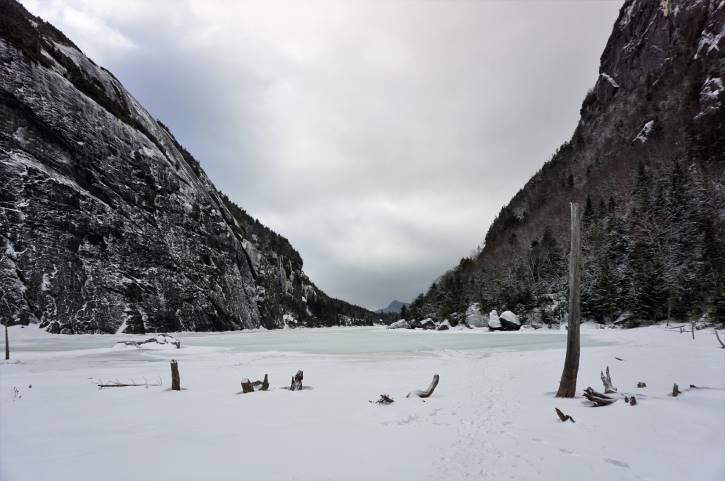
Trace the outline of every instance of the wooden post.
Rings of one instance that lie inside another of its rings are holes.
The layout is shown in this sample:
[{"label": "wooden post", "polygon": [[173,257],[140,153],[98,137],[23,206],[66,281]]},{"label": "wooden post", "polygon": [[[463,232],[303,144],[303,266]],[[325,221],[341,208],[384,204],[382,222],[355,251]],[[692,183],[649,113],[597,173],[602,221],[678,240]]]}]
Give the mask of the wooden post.
[{"label": "wooden post", "polygon": [[580,354],[580,287],[581,271],[580,226],[579,205],[573,201],[570,205],[571,209],[571,247],[569,261],[569,316],[567,338],[567,347],[564,367],[556,397],[575,397]]},{"label": "wooden post", "polygon": [[8,329],[7,322],[4,326],[5,344],[5,360],[9,360],[10,358],[10,351],[9,344]]},{"label": "wooden post", "polygon": [[171,389],[176,391],[180,391],[180,377],[178,368],[178,364],[176,360],[171,360],[171,372],[172,382]]}]

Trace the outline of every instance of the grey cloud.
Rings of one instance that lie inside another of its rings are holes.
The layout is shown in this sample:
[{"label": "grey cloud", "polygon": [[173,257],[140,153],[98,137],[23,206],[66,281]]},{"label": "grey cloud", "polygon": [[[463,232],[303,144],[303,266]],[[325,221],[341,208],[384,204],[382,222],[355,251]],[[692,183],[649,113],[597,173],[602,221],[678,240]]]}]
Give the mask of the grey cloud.
[{"label": "grey cloud", "polygon": [[290,239],[303,255],[307,273],[329,294],[376,309],[395,298],[409,300],[482,241],[486,229],[501,207],[575,129],[582,98],[596,79],[599,58],[622,2],[212,2],[67,0],[24,1],[30,10],[57,25],[97,62],[109,68],[152,113],[172,128],[176,136],[200,161],[215,184],[262,221]]}]

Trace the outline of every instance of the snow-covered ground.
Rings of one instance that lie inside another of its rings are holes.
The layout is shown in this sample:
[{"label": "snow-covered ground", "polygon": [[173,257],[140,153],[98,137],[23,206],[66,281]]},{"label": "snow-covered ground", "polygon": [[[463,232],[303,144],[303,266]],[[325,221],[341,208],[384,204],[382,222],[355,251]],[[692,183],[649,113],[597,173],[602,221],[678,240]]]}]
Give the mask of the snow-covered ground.
[{"label": "snow-covered ground", "polygon": [[[451,480],[725,480],[725,350],[719,349],[711,329],[697,332],[696,338],[654,327],[624,331],[584,329],[578,392],[590,385],[600,391],[599,371],[608,365],[619,392],[636,394],[639,403],[632,407],[621,401],[607,407],[593,408],[582,398],[563,400],[554,397],[563,365],[565,332],[549,331],[504,333],[391,331],[383,328],[335,328],[212,334],[181,333],[182,349],[111,349],[117,339],[144,339],[132,336],[52,336],[33,327],[9,329],[13,361],[0,364],[0,477],[3,481],[166,480]],[[241,378],[259,379],[269,373],[271,391],[239,395]],[[97,389],[98,379],[157,383],[160,376],[164,386]],[[440,384],[430,399],[405,398],[407,391],[428,386],[434,373],[440,374]],[[169,392],[171,358],[178,359],[183,391]],[[303,369],[306,389],[295,393],[283,389],[297,369]],[[396,401],[387,407],[367,402],[388,392]],[[683,389],[692,384],[699,386],[674,399],[669,395],[675,382]],[[555,406],[574,417],[576,423],[561,423],[554,413]],[[645,389],[636,389],[638,380],[648,383]]]}]

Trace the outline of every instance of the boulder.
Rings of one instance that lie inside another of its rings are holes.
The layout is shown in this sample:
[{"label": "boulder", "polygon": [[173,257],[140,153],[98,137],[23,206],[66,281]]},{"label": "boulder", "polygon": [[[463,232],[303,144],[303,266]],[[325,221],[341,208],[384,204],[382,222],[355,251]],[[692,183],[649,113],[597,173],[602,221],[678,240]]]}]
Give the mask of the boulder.
[{"label": "boulder", "polygon": [[500,320],[498,314],[497,310],[492,310],[489,315],[488,326],[490,330],[499,330],[502,328]]},{"label": "boulder", "polygon": [[448,319],[447,319],[442,322],[436,327],[436,330],[441,331],[445,330],[449,330],[451,327],[451,325]]},{"label": "boulder", "polygon": [[500,322],[502,330],[519,330],[521,326],[521,323],[517,315],[510,311],[504,311],[500,316]]},{"label": "boulder", "polygon": [[436,329],[436,325],[434,321],[430,318],[423,319],[420,324],[422,328],[428,330],[432,330]]},{"label": "boulder", "polygon": [[465,319],[468,324],[473,327],[485,327],[487,324],[486,320],[480,309],[480,305],[478,303],[474,303],[470,305],[466,311]]},{"label": "boulder", "polygon": [[410,329],[412,328],[410,324],[404,319],[401,319],[397,321],[388,326],[388,329]]}]

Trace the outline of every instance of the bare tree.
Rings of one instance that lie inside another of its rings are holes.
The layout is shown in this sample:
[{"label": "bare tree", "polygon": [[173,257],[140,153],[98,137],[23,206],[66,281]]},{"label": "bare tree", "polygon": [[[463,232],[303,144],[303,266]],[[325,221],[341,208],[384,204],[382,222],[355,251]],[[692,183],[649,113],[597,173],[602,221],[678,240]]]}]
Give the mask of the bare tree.
[{"label": "bare tree", "polygon": [[579,205],[573,201],[570,205],[571,209],[571,246],[569,262],[569,314],[566,357],[558,391],[556,397],[574,397],[576,390],[576,385],[579,365],[580,351],[580,295],[581,263],[580,224]]}]

